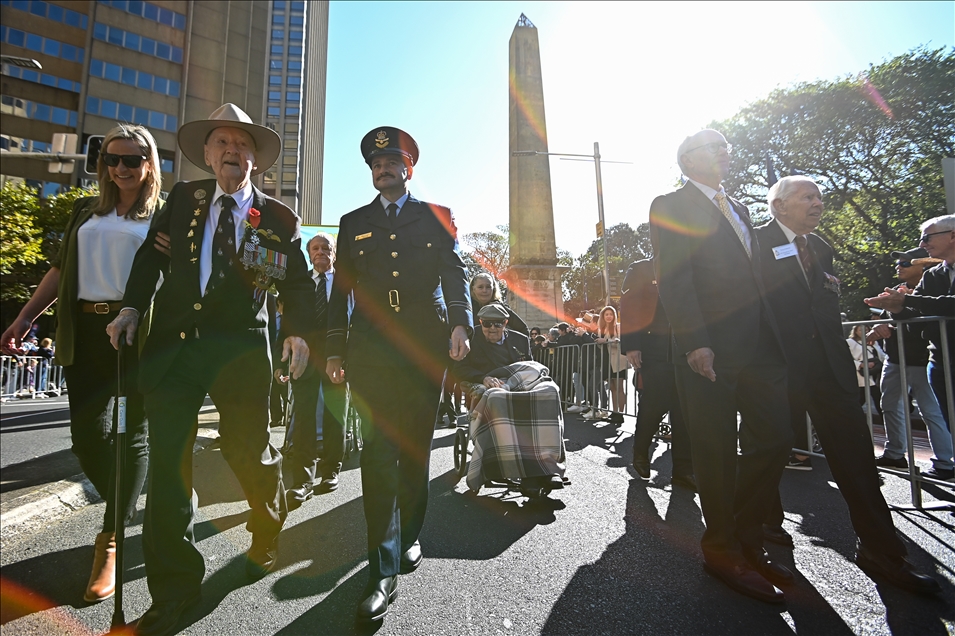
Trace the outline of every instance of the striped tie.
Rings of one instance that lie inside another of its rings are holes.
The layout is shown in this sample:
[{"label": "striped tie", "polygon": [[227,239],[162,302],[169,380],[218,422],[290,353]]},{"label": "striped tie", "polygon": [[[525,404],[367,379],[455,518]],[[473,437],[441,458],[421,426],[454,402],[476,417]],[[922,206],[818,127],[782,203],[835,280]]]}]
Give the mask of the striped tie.
[{"label": "striped tie", "polygon": [[749,258],[752,258],[751,250],[746,240],[741,226],[732,213],[730,209],[726,195],[722,192],[718,192],[715,196],[722,214],[728,221],[741,242]]},{"label": "striped tie", "polygon": [[793,240],[796,244],[799,258],[806,276],[807,280],[811,280],[812,266],[811,256],[808,249],[808,241],[806,236],[798,236]]},{"label": "striped tie", "polygon": [[316,293],[315,312],[316,325],[320,330],[324,330],[327,326],[327,281],[325,273],[320,273],[317,285]]}]

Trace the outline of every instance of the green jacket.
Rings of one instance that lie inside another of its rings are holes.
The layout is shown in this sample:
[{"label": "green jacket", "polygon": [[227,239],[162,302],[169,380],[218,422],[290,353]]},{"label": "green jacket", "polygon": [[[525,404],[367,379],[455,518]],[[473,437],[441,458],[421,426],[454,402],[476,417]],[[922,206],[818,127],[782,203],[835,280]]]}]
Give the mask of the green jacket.
[{"label": "green jacket", "polygon": [[[98,198],[94,196],[77,199],[74,203],[73,211],[65,228],[58,255],[51,261],[51,265],[60,269],[57,310],[55,362],[62,366],[71,366],[74,362],[74,347],[76,326],[78,297],[78,270],[77,241],[78,230],[93,214],[94,205]],[[148,333],[149,319],[148,314],[143,320],[137,336],[140,351]],[[164,203],[161,199],[157,206],[157,211]]]}]

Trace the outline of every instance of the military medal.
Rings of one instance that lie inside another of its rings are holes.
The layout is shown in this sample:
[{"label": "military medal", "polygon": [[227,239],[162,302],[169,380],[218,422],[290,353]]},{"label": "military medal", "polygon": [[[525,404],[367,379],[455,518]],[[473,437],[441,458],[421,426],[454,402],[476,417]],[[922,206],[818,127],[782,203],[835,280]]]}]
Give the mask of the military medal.
[{"label": "military medal", "polygon": [[841,292],[840,287],[841,281],[833,275],[824,272],[825,280],[823,284],[825,289],[834,293],[841,296]]},{"label": "military medal", "polygon": [[207,194],[205,190],[203,189],[199,189],[194,193],[194,197],[198,200],[205,198]]},{"label": "military medal", "polygon": [[194,216],[198,217],[201,213],[201,211],[198,207],[195,211],[194,209]]},{"label": "military medal", "polygon": [[190,223],[189,227],[197,227],[197,220],[195,219],[193,219]]},{"label": "military medal", "polygon": [[190,229],[187,235],[188,238],[190,238],[194,236],[194,230]]}]

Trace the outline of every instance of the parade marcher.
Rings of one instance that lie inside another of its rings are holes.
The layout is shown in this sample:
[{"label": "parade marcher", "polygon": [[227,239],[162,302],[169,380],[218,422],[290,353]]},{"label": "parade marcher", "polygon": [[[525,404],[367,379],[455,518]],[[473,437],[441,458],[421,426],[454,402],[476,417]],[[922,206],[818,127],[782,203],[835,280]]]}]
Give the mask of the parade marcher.
[{"label": "parade marcher", "polygon": [[[93,567],[83,600],[94,602],[112,597],[115,590],[115,464],[111,428],[117,379],[117,359],[103,329],[119,312],[134,256],[146,237],[153,215],[161,206],[160,196],[162,180],[156,142],[146,128],[122,123],[105,134],[97,165],[100,195],[77,199],[65,229],[58,256],[51,263],[51,267],[16,320],[3,335],[3,343],[13,337],[17,342],[30,330],[34,319],[58,299],[55,360],[63,369],[69,388],[71,446],[84,472],[106,503],[102,532],[96,537]],[[144,417],[143,398],[134,381],[139,356],[137,347],[128,347],[124,353],[125,371],[131,380],[127,382],[126,443],[122,498],[125,523],[132,521],[147,472],[147,425]],[[147,294],[144,312],[156,286],[154,282]]]},{"label": "parade marcher", "polygon": [[[337,270],[330,301],[326,348],[328,376],[337,383],[347,380],[362,424],[361,474],[368,543],[369,580],[356,614],[360,622],[382,620],[397,594],[398,573],[413,573],[423,559],[419,538],[428,502],[430,449],[444,375],[450,360],[462,360],[468,353],[472,320],[467,285],[467,271],[459,253],[454,219],[449,208],[422,202],[411,196],[407,188],[419,156],[418,146],[408,133],[391,126],[370,131],[359,144],[379,197],[340,218]],[[354,293],[354,309],[349,320],[346,299]]]},{"label": "parade marcher", "polygon": [[[324,349],[327,326],[329,292],[333,284],[336,243],[333,236],[320,232],[310,239],[307,248],[313,268],[311,274],[315,287],[315,315],[306,338],[310,353],[308,368],[299,380],[292,380],[292,415],[293,419],[291,469],[294,481],[287,495],[289,510],[298,508],[313,495],[314,491],[330,492],[337,489],[344,455],[346,385],[333,383],[325,373]],[[317,447],[316,434],[319,407],[322,409],[322,443],[320,453]],[[316,459],[321,456],[321,473],[317,473]]]},{"label": "parade marcher", "polygon": [[[256,581],[275,567],[277,539],[287,513],[281,474],[282,456],[269,442],[269,398],[272,374],[266,294],[273,283],[284,301],[283,329],[290,334],[305,334],[312,315],[314,292],[301,246],[299,217],[281,202],[263,194],[250,183],[250,176],[270,168],[280,152],[280,138],[273,130],[256,124],[235,104],[224,104],[207,119],[184,123],[177,136],[184,157],[216,178],[176,183],[134,260],[120,314],[107,328],[115,347],[122,337],[131,342],[162,272],[166,279],[156,296],[150,333],[143,350],[139,380],[150,425],[150,469],[143,534],[145,569],[152,605],[136,625],[137,634],[164,634],[173,631],[182,613],[199,600],[205,565],[193,533],[193,519],[197,505],[189,462],[196,436],[195,421],[207,393],[218,409],[221,452],[242,486],[251,507],[247,528],[253,536],[246,558],[246,576]],[[288,361],[292,378],[300,377],[308,362],[308,347],[301,337],[290,335],[285,339],[282,362]]]},{"label": "parade marcher", "polygon": [[[678,388],[691,439],[693,465],[706,526],[702,541],[705,569],[737,591],[767,602],[784,602],[784,596],[767,578],[778,580],[793,576],[786,567],[769,560],[763,548],[762,522],[773,499],[792,444],[786,393],[786,365],[778,329],[768,306],[761,281],[759,252],[747,208],[726,195],[721,184],[728,174],[730,146],[716,130],[704,130],[686,138],[677,151],[678,164],[688,181],[681,189],[653,200],[650,213],[650,224],[660,298],[672,326]],[[737,411],[743,416],[741,428],[737,423]]]},{"label": "parade marcher", "polygon": [[652,261],[647,259],[631,263],[623,283],[624,294],[621,299],[621,347],[635,370],[635,386],[638,373],[642,381],[633,446],[633,468],[642,479],[649,480],[651,475],[649,446],[664,416],[668,414],[672,440],[672,485],[697,491],[690,449],[690,440],[680,404],[670,350],[670,326],[664,309],[659,299]]},{"label": "parade marcher", "polygon": [[[848,506],[851,520],[860,540],[855,563],[871,576],[919,593],[934,593],[941,589],[935,580],[918,572],[906,558],[907,550],[895,531],[891,515],[882,494],[872,451],[872,444],[864,413],[857,401],[853,360],[843,340],[839,306],[840,284],[833,272],[833,249],[814,232],[823,212],[822,195],[818,187],[808,176],[783,177],[770,189],[768,200],[774,220],[756,229],[763,264],[762,274],[771,307],[787,337],[784,342],[788,366],[788,393],[792,412],[801,418],[808,411],[823,447],[834,479]],[[768,523],[779,526],[783,519],[783,510],[777,499]]]}]

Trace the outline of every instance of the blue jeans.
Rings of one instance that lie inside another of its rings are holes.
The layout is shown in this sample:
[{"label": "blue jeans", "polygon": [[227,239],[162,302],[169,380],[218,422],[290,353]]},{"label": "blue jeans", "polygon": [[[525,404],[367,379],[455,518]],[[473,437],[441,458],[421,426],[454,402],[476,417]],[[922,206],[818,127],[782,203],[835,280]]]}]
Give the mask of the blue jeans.
[{"label": "blue jeans", "polygon": [[[907,382],[928,430],[930,440],[934,455],[932,462],[936,468],[951,470],[953,466],[953,439],[944,419],[938,402],[930,384],[926,367],[906,365]],[[904,426],[904,413],[902,409],[908,407],[908,399],[903,397],[899,364],[886,362],[881,379],[882,393],[881,403],[887,438],[884,449],[885,455],[896,460],[906,455],[907,449],[907,437]]]}]

